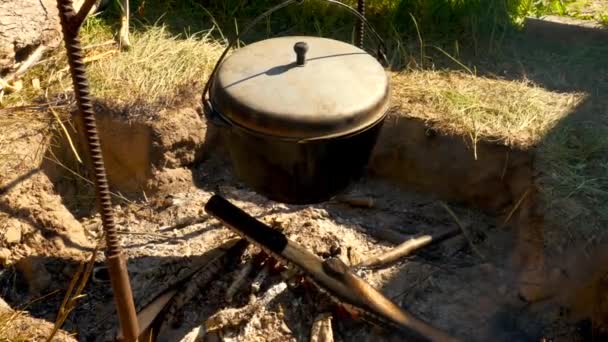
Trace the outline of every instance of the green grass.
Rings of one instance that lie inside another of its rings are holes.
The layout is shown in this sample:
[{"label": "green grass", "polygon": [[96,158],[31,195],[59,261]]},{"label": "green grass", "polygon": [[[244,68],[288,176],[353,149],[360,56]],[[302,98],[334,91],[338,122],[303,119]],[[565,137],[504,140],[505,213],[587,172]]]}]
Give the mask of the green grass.
[{"label": "green grass", "polygon": [[548,15],[568,16],[580,19],[589,20],[594,20],[608,27],[608,2],[601,0],[542,0],[538,1],[530,2],[530,13],[537,16]]},{"label": "green grass", "polygon": [[580,128],[575,125],[566,125],[553,132],[541,145],[537,154],[538,158],[537,164],[542,172],[540,180],[547,210],[547,232],[556,232],[562,242],[556,242],[552,245],[589,244],[599,243],[607,238],[606,224],[608,220],[608,158],[604,155],[608,148],[608,130],[606,126]]},{"label": "green grass", "polygon": [[[149,43],[147,48],[120,55],[108,65],[105,61],[91,63],[89,71],[94,93],[121,101],[124,94],[112,91],[120,88],[120,73],[126,73],[125,82],[132,82],[137,94],[150,96],[156,99],[164,92],[171,92],[167,86],[176,82],[186,83],[192,77],[204,78],[205,72],[189,65],[196,59],[209,53],[206,48],[212,45],[210,40],[206,41],[204,48],[191,36],[214,29],[210,38],[230,39],[255,17],[280,1],[276,0],[261,0],[257,1],[233,0],[210,2],[195,0],[157,0],[140,1],[130,0],[132,36],[134,40],[152,38],[138,32],[148,32],[150,27],[165,26],[164,47],[154,47]],[[451,53],[471,47],[476,51],[486,44],[497,46],[506,33],[516,26],[516,22],[526,10],[521,0],[367,0],[367,16],[387,42],[391,64],[397,69],[411,64],[412,56],[421,50],[420,43],[431,41],[437,48]],[[340,7],[318,0],[307,0],[301,5],[295,4],[276,13],[261,23],[241,39],[246,43],[277,35],[302,34],[324,36],[353,42],[356,18]],[[15,94],[6,96],[1,106],[6,107],[47,100],[44,95],[62,93],[71,88],[71,81],[65,70],[58,72],[58,66],[66,67],[62,49],[31,71],[24,79],[24,90]],[[118,1],[113,0],[107,10],[88,19],[81,30],[81,40],[84,47],[105,42],[115,37],[119,27]],[[166,48],[178,34],[189,39],[177,45],[180,52],[173,52]],[[163,73],[162,69],[175,63],[183,67],[173,74]],[[139,76],[135,67],[117,66],[116,63],[134,63],[145,66]],[[86,50],[87,57],[104,52],[103,48]],[[33,89],[30,85],[35,78],[40,80],[42,90]],[[420,57],[419,65],[425,66],[426,59],[439,49]],[[356,6],[356,0],[345,0],[346,3]]]},{"label": "green grass", "polygon": [[[456,42],[464,48],[469,45],[481,50],[484,45],[498,45],[505,35],[520,26],[523,17],[529,12],[528,0],[367,0],[366,12],[367,17],[387,42],[398,66],[407,64],[407,54],[414,52],[416,48],[411,46],[410,42],[416,42],[419,33],[427,40],[451,46]],[[208,29],[215,24],[221,28],[215,36],[219,38],[232,38],[254,18],[281,1],[271,0],[246,1],[242,0],[211,1],[183,0],[131,1],[134,30],[154,24],[160,19],[173,33],[184,33],[197,32]],[[356,18],[343,8],[318,0],[306,0],[302,5],[295,4],[274,13],[241,39],[246,43],[276,35],[299,34],[326,36],[353,42]],[[118,11],[116,6],[99,16],[116,30]],[[348,4],[356,8],[356,0],[343,0]]]}]

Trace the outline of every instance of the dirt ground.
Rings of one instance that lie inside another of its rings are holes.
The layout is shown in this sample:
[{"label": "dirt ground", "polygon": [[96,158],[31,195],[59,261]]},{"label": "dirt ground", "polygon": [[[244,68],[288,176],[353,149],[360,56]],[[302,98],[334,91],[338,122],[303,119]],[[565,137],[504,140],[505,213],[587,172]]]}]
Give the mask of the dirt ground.
[{"label": "dirt ground", "polygon": [[[405,191],[380,177],[366,177],[346,191],[351,194],[374,198],[374,208],[355,208],[339,202],[328,202],[310,206],[285,205],[271,201],[249,190],[234,177],[220,140],[202,124],[191,124],[200,128],[199,134],[218,146],[210,151],[198,153],[197,147],[168,167],[159,167],[144,183],[158,184],[141,201],[128,203],[117,198],[115,209],[123,245],[129,258],[129,270],[138,311],[175,280],[175,267],[186,268],[199,257],[235,235],[204,212],[203,207],[213,193],[221,194],[238,206],[269,224],[282,227],[289,238],[322,257],[339,250],[347,262],[364,259],[382,252],[415,234],[441,231],[457,224],[434,197]],[[470,236],[470,242],[461,235],[385,269],[359,271],[359,275],[411,312],[465,340],[538,340],[542,337],[582,341],[588,328],[567,324],[561,316],[563,308],[554,302],[531,305],[519,297],[518,270],[508,266],[518,241],[514,231],[498,226],[496,218],[457,203],[449,203]],[[102,235],[100,220],[89,202],[76,205],[77,191],[69,187],[78,185],[49,166],[31,176],[27,168],[37,170],[45,154],[19,165],[22,173],[3,179],[2,212],[10,217],[2,225],[12,231],[18,228],[18,236],[4,235],[3,246],[2,297],[15,307],[56,290],[61,290],[29,305],[26,310],[34,317],[53,322],[65,290],[76,268],[76,261],[85,260]],[[222,330],[223,340],[271,341],[308,340],[315,317],[325,312],[333,312],[334,340],[375,340],[379,337],[398,340],[397,336],[353,320],[336,310],[314,291],[288,287],[266,306],[256,310],[250,319]],[[218,311],[250,306],[251,282],[261,268],[253,269],[230,302],[225,293],[247,261],[255,255],[255,248],[250,248],[240,264],[223,272],[179,311],[180,325],[161,332],[160,341],[178,341]],[[97,276],[85,289],[86,294],[62,328],[77,334],[80,341],[108,341],[115,337],[116,319],[109,282]],[[191,110],[171,111],[171,120],[158,120],[148,128],[154,131],[180,120],[197,122]],[[50,146],[41,134],[17,148],[23,155],[31,155],[33,147]],[[153,165],[180,150],[184,144],[175,140],[156,154]],[[255,296],[264,298],[266,291],[284,280],[278,275],[270,274]],[[197,132],[193,131],[177,140],[196,141]],[[104,266],[101,253],[97,258],[98,267]]]}]

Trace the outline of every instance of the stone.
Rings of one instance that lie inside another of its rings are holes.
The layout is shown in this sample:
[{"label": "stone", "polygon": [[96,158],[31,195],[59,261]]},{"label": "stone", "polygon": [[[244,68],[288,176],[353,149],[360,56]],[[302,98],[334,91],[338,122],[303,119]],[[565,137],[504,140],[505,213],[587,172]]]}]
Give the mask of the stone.
[{"label": "stone", "polygon": [[2,247],[0,247],[0,265],[6,265],[11,255],[11,251],[9,249]]},{"label": "stone", "polygon": [[12,311],[12,309],[8,303],[6,303],[0,296],[0,312],[5,311]]},{"label": "stone", "polygon": [[16,223],[9,226],[4,234],[4,241],[9,245],[16,244],[20,242],[21,241],[22,233],[22,227],[20,223],[18,222],[12,221]]}]

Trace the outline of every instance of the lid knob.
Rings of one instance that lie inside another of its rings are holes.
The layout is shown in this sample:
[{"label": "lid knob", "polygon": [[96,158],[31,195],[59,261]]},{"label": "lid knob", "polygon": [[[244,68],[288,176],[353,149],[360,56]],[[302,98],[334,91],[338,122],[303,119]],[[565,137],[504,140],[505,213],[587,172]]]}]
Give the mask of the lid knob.
[{"label": "lid knob", "polygon": [[303,66],[306,62],[305,55],[309,48],[307,43],[305,42],[296,42],[294,46],[294,50],[296,53],[297,57],[296,64],[299,66]]}]

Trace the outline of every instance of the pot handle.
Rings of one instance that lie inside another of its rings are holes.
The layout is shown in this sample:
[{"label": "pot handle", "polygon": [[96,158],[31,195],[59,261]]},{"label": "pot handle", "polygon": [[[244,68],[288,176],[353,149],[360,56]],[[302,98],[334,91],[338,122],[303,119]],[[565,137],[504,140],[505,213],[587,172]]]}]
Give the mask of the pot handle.
[{"label": "pot handle", "polygon": [[232,126],[231,123],[224,119],[213,107],[210,101],[203,97],[202,111],[207,121],[220,128],[229,128]]},{"label": "pot handle", "polygon": [[[217,61],[203,89],[202,95],[203,111],[207,119],[220,126],[231,126],[231,124],[222,118],[213,107],[207,95],[210,91],[212,82],[219,67],[227,54],[237,41],[239,41],[240,37],[248,31],[261,20],[268,16],[272,13],[294,3],[302,4],[305,0],[286,0],[281,3],[269,9],[254,19],[243,31],[239,32],[235,38],[230,42]],[[378,45],[376,53],[377,60],[385,67],[389,65],[386,53],[386,46],[382,38],[364,16],[352,7],[337,0],[320,0],[340,6],[346,9],[352,14],[358,17],[378,41]]]}]

